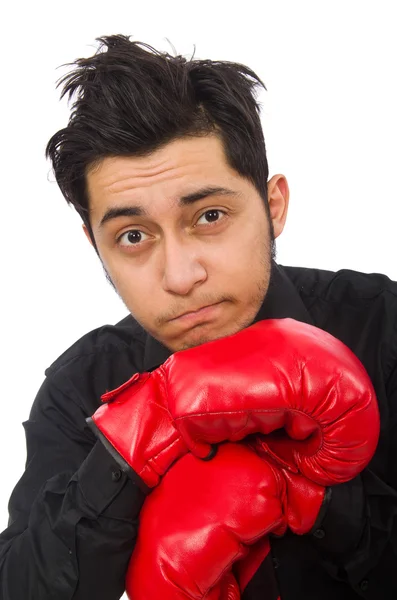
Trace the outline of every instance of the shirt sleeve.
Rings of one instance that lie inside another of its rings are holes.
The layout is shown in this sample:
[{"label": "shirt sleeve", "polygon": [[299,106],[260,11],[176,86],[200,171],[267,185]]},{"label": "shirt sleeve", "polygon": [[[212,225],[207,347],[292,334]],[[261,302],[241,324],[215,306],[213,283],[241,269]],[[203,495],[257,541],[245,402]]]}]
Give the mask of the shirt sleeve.
[{"label": "shirt sleeve", "polygon": [[0,536],[0,600],[30,599],[85,600],[90,597],[99,600],[116,600],[123,594],[126,568],[135,543],[139,512],[144,500],[144,494],[122,471],[100,442],[96,441],[86,425],[84,412],[79,404],[63,394],[48,377],[38,393],[29,420],[24,423],[27,447],[26,470],[11,495],[9,506],[9,526]]},{"label": "shirt sleeve", "polygon": [[390,408],[386,421],[387,425],[382,435],[384,445],[379,454],[384,475],[381,479],[370,466],[353,480],[331,488],[331,497],[322,521],[311,533],[313,543],[318,550],[326,570],[336,579],[347,581],[361,598],[397,597],[397,429],[397,368],[395,368],[388,385],[388,404]]}]

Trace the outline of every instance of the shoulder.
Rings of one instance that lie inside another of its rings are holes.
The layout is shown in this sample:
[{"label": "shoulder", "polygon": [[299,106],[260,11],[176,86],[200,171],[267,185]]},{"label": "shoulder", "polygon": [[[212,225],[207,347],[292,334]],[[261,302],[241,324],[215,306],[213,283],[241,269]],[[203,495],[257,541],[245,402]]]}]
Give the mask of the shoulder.
[{"label": "shoulder", "polygon": [[87,333],[80,338],[61,354],[46,370],[46,375],[51,375],[78,359],[89,356],[109,352],[113,352],[118,349],[125,350],[132,347],[143,348],[146,340],[146,334],[142,327],[135,321],[130,314],[115,325],[106,324]]},{"label": "shoulder", "polygon": [[116,388],[132,376],[135,372],[143,370],[143,360],[147,333],[134,319],[129,315],[115,325],[106,324],[87,333],[79,339],[57,358],[45,371],[47,384],[54,390],[58,391],[86,408],[90,412],[99,404],[100,396],[107,391]]},{"label": "shoulder", "polygon": [[302,295],[316,297],[325,301],[342,303],[369,302],[376,300],[382,295],[393,308],[397,309],[397,282],[391,280],[387,275],[378,273],[365,273],[347,269],[332,271],[310,268],[283,266],[283,269]]},{"label": "shoulder", "polygon": [[286,266],[282,268],[293,283],[312,317],[315,325],[331,333],[346,343],[361,359],[370,368],[374,369],[381,363],[385,376],[395,367],[397,360],[397,283],[384,274],[376,273],[366,273],[345,269],[333,272],[325,270]]}]

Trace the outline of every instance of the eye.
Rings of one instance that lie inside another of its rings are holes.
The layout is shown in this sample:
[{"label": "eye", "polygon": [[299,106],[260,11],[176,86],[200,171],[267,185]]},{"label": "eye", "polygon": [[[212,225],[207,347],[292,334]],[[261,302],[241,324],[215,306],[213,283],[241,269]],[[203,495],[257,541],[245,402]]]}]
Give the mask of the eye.
[{"label": "eye", "polygon": [[222,218],[226,216],[225,212],[219,209],[210,209],[206,211],[205,211],[198,220],[196,224],[197,225],[202,225],[200,224],[209,225],[215,223],[221,220],[222,220]]},{"label": "eye", "polygon": [[138,245],[144,241],[148,236],[147,234],[139,230],[128,230],[121,235],[117,240],[118,245],[125,246],[129,247]]}]

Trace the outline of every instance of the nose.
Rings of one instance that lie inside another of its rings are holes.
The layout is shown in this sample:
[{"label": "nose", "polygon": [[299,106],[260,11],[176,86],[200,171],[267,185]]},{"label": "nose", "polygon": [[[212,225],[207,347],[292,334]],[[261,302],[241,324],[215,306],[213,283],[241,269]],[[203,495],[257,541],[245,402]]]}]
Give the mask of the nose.
[{"label": "nose", "polygon": [[175,239],[169,239],[163,243],[162,254],[163,287],[165,291],[174,294],[185,296],[189,294],[193,288],[207,279],[207,273],[202,260],[198,255],[197,250],[189,242]]}]

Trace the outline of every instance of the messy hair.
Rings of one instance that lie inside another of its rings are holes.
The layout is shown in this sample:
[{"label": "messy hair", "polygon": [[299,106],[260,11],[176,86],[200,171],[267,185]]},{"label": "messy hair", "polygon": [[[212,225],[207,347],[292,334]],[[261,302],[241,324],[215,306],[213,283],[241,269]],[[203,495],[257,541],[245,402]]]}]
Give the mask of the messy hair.
[{"label": "messy hair", "polygon": [[256,87],[266,88],[259,77],[248,67],[234,62],[190,59],[161,52],[146,44],[130,40],[129,36],[112,35],[98,38],[99,45],[94,55],[88,58],[81,58],[68,65],[75,67],[58,81],[58,86],[62,86],[61,98],[74,99],[68,125],[53,135],[47,144],[46,155],[51,160],[56,180],[67,202],[74,206],[86,225],[96,249],[89,217],[89,202],[86,185],[86,171],[107,156],[145,156],[173,140],[193,136],[217,135],[222,141],[227,162],[238,173],[252,182],[264,201],[268,216],[267,189],[268,165],[264,138],[260,120],[260,109],[255,97]]}]

